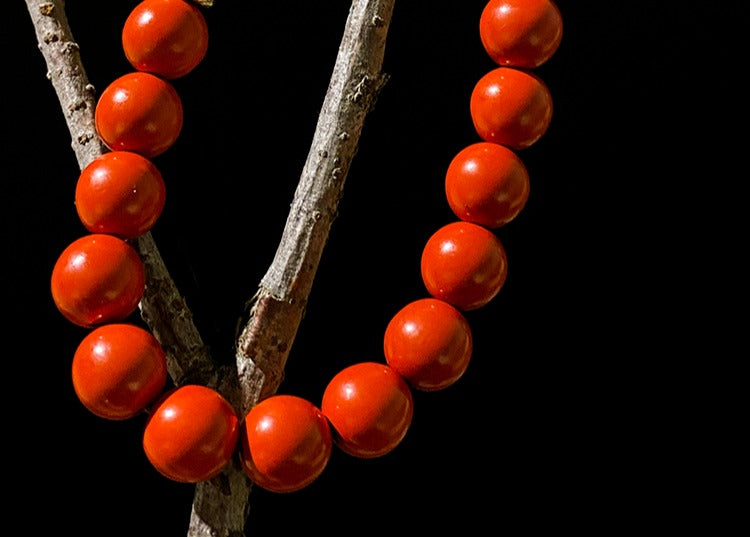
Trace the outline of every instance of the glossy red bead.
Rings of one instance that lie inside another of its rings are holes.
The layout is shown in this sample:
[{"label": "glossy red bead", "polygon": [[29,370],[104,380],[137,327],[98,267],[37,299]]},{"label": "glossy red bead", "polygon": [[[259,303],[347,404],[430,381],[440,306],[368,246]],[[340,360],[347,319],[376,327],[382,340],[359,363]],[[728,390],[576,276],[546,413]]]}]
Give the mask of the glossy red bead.
[{"label": "glossy red bead", "polygon": [[350,366],[342,370],[333,377],[325,389],[322,401],[321,409],[333,428],[333,440],[339,448],[350,455],[362,458],[372,458],[384,455],[395,449],[404,438],[412,421],[414,404],[411,390],[406,381],[393,369],[387,365],[374,362],[362,362]]},{"label": "glossy red bead", "polygon": [[179,482],[194,483],[207,480],[218,475],[227,465],[234,453],[239,436],[239,421],[232,407],[223,396],[211,388],[199,385],[187,384],[172,390],[154,404],[143,434],[143,448],[148,459],[157,471],[168,478]]},{"label": "glossy red bead", "polygon": [[51,280],[51,291],[53,300],[59,311],[70,321],[80,326],[89,327],[103,323],[123,320],[136,309],[145,289],[145,269],[137,252],[123,240],[114,236],[105,234],[89,234],[76,240],[63,250],[53,268]]},{"label": "glossy red bead", "polygon": [[448,224],[437,230],[428,240],[423,250],[421,261],[421,272],[424,283],[428,291],[433,297],[447,302],[464,311],[476,309],[485,305],[498,294],[507,277],[507,259],[505,251],[499,239],[490,231],[476,224],[461,221]]},{"label": "glossy red bead", "polygon": [[305,399],[290,395],[274,395],[259,402],[248,413],[242,426],[240,435],[243,469],[255,484],[269,491],[283,493],[297,491],[308,486],[320,476],[327,465],[332,451],[332,437],[329,424],[321,410]]},{"label": "glossy red bead", "polygon": [[498,228],[513,220],[523,209],[529,197],[530,183],[528,171],[519,157],[511,150],[498,144],[479,142],[466,147],[459,152],[450,163],[446,173],[445,184],[446,197],[451,209],[459,219],[475,223],[491,229]]},{"label": "glossy red bead", "polygon": [[98,101],[95,112],[96,129],[104,144],[113,151],[131,151],[149,158],[162,154],[177,141],[183,125],[183,111],[181,99],[172,84],[152,74],[144,72],[131,72],[118,78],[105,88]]},{"label": "glossy red bead", "polygon": [[106,152],[86,166],[80,175],[75,189],[75,206],[82,223],[90,232],[113,234],[126,239],[140,237],[151,229],[162,213],[166,199],[166,189],[161,173],[151,161],[136,153],[124,151]]},{"label": "glossy red bead", "polygon": [[122,46],[127,59],[135,69],[153,73],[168,80],[184,76],[193,70],[205,57],[208,47],[208,28],[202,12],[196,4],[187,0],[144,0],[135,7],[126,20],[122,32]]},{"label": "glossy red bead", "polygon": [[481,15],[479,30],[482,43],[489,56],[499,65],[527,68],[536,68],[546,62],[558,49],[562,39],[563,23],[561,14],[555,3],[550,0],[489,0]]},{"label": "glossy red bead", "polygon": [[528,148],[540,139],[547,130],[551,121],[553,109],[552,97],[545,83],[536,75],[520,69],[505,67],[499,67],[482,76],[473,89],[470,99],[470,114],[477,133],[484,141],[504,145],[516,150]]},{"label": "glossy red bead", "polygon": [[431,298],[424,298],[409,303],[395,314],[386,327],[384,338],[384,352],[387,363],[391,367],[409,382],[412,387],[425,391],[434,391],[444,389],[458,381],[468,368],[472,352],[472,334],[467,320],[457,309],[444,301]]},{"label": "glossy red bead", "polygon": [[131,324],[113,323],[94,328],[81,342],[74,355],[72,365],[72,379],[75,392],[82,404],[95,415],[112,420],[121,420],[130,418],[141,412],[161,394],[167,379],[167,370],[165,353],[156,338],[147,330]]}]

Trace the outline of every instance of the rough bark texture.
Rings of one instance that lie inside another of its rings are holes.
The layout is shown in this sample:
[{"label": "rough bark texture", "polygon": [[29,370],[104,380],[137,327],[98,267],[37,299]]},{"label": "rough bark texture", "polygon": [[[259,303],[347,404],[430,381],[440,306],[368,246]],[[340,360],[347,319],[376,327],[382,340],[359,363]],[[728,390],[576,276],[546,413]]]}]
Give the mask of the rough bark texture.
[{"label": "rough bark texture", "polygon": [[225,471],[214,479],[197,484],[193,502],[188,533],[188,537],[241,537],[245,536],[244,527],[249,511],[249,497],[251,489],[251,483],[242,469],[239,459],[235,457]]},{"label": "rough bark texture", "polygon": [[[167,353],[169,373],[176,385],[191,382],[213,386],[231,401],[241,417],[259,400],[275,393],[282,379],[287,358],[298,329],[329,232],[336,215],[346,176],[355,153],[366,115],[374,104],[386,77],[381,72],[387,32],[395,0],[353,0],[328,90],[320,114],[317,127],[275,258],[260,284],[249,319],[238,340],[236,366],[218,369],[210,357],[192,318],[190,310],[172,280],[150,232],[133,242],[145,265],[147,277],[146,290],[140,304],[142,316]],[[89,83],[64,11],[64,1],[26,0],[27,5],[48,70],[48,74],[61,104],[72,139],[72,146],[81,169],[107,150],[96,133],[94,118],[95,90]],[[225,471],[215,479],[197,484],[188,533],[189,537],[234,537],[243,535],[249,508],[250,483],[236,457]],[[193,0],[208,7],[213,0]]]},{"label": "rough bark texture", "polygon": [[[367,114],[374,104],[386,77],[381,72],[387,33],[395,0],[353,0],[331,79],[319,117],[312,143],[274,260],[260,283],[249,318],[238,340],[236,362],[240,393],[233,403],[244,414],[258,401],[275,393],[282,379],[286,362],[304,312],[321,256],[337,211],[339,201]],[[238,501],[241,483],[237,482],[234,490],[225,487],[240,469],[233,464],[221,478],[197,485],[189,537],[242,536],[242,527],[229,525],[244,519],[249,506]],[[221,526],[224,532],[214,532]]]},{"label": "rough bark texture", "polygon": [[146,267],[147,283],[140,305],[141,315],[167,354],[169,374],[176,385],[191,383],[217,387],[217,372],[213,361],[193,321],[192,313],[171,277],[151,234],[147,233],[139,238],[134,245]]},{"label": "rough bark texture", "polygon": [[[265,377],[259,399],[274,393],[282,379],[284,367],[306,305],[316,271],[332,224],[335,219],[346,176],[355,153],[365,118],[386,79],[381,72],[387,32],[395,0],[355,0],[352,5],[334,69],[313,140],[275,257],[260,285],[250,319],[239,338],[237,360],[242,385],[246,376],[253,376],[256,369],[260,369]],[[255,394],[244,393],[242,406],[247,408]]]},{"label": "rough bark texture", "polygon": [[64,0],[49,1],[27,0],[27,5],[36,33],[39,48],[45,59],[48,71],[47,76],[56,92],[72,138],[71,145],[79,164],[82,169],[106,150],[96,132],[94,121],[94,114],[96,102],[95,89],[89,82],[82,65],[78,46],[74,39],[64,12]]}]

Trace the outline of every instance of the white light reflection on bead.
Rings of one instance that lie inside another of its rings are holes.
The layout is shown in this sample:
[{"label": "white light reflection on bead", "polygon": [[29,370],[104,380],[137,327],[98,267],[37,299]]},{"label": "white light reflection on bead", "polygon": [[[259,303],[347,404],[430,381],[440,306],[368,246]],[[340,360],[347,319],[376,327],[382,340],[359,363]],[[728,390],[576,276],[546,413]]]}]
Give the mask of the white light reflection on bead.
[{"label": "white light reflection on bead", "polygon": [[83,268],[86,263],[86,258],[85,254],[80,253],[73,256],[69,263],[70,268],[79,269]]},{"label": "white light reflection on bead", "polygon": [[113,97],[113,101],[117,103],[121,103],[127,100],[128,98],[128,93],[126,90],[122,89],[118,89],[115,93]]},{"label": "white light reflection on bead", "polygon": [[153,12],[147,10],[142,13],[138,19],[139,26],[140,25],[145,25],[149,23],[153,18]]},{"label": "white light reflection on bead", "polygon": [[352,383],[347,383],[343,386],[343,390],[346,400],[350,399],[354,396],[356,395],[356,390]]},{"label": "white light reflection on bead", "polygon": [[104,341],[97,341],[92,350],[92,354],[97,362],[106,361],[107,356],[107,352],[109,347]]},{"label": "white light reflection on bead", "polygon": [[478,171],[478,165],[476,161],[474,160],[470,160],[465,163],[463,169],[464,173],[474,173]]},{"label": "white light reflection on bead", "polygon": [[440,249],[441,253],[446,254],[455,253],[457,250],[455,243],[451,241],[446,241],[441,244]]},{"label": "white light reflection on bead", "polygon": [[109,176],[108,171],[102,168],[96,168],[94,172],[91,176],[91,180],[92,186],[98,186],[104,184],[107,180]]},{"label": "white light reflection on bead", "polygon": [[265,417],[259,421],[255,429],[262,432],[270,431],[273,427],[273,420],[269,417]]}]

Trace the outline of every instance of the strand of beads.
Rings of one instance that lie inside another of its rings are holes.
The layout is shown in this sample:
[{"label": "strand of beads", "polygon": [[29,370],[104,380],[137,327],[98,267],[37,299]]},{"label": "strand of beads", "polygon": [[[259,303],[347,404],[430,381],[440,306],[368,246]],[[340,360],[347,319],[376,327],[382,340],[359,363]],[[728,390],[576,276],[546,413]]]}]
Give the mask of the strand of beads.
[{"label": "strand of beads", "polygon": [[166,357],[163,348],[149,331],[125,320],[135,311],[146,287],[144,264],[129,242],[150,231],[162,213],[166,198],[165,181],[152,159],[174,146],[183,126],[183,103],[170,81],[188,74],[204,59],[208,45],[208,28],[203,14],[194,3],[184,0],[145,0],[136,5],[123,24],[122,37],[123,53],[135,70],[115,79],[100,95],[95,112],[96,130],[108,150],[81,171],[75,190],[75,207],[82,223],[90,233],[74,241],[61,253],[52,271],[51,288],[53,299],[60,312],[76,325],[91,329],[76,349],[72,363],[73,388],[81,403],[96,416],[113,420],[129,419],[147,409],[150,414],[144,430],[143,447],[148,459],[160,473],[176,481],[199,482],[219,474],[234,453],[238,437],[238,419],[229,403],[217,392],[205,386],[185,385],[164,393],[167,379]]},{"label": "strand of beads", "polygon": [[445,173],[446,200],[458,219],[438,229],[426,242],[421,259],[421,274],[429,297],[417,299],[400,309],[386,326],[384,337],[385,363],[367,361],[354,364],[337,373],[325,387],[320,407],[297,396],[279,394],[266,398],[251,409],[241,426],[240,438],[243,469],[258,486],[273,492],[292,492],[306,487],[322,474],[330,458],[333,445],[354,457],[369,458],[383,456],[399,446],[411,425],[414,409],[412,390],[436,391],[454,384],[466,372],[472,353],[472,333],[463,312],[486,306],[499,292],[507,277],[507,258],[502,244],[492,230],[511,222],[525,206],[530,190],[529,173],[516,152],[534,144],[546,132],[552,117],[552,98],[546,86],[531,70],[543,64],[555,53],[562,39],[562,16],[556,5],[550,0],[489,0],[481,14],[478,31],[484,48],[497,67],[478,80],[470,99],[470,114],[480,141],[459,151]]},{"label": "strand of beads", "polygon": [[134,311],[146,285],[143,264],[127,242],[151,230],[166,201],[163,177],[149,159],[167,150],[177,140],[182,124],[182,103],[168,80],[189,73],[204,57],[207,45],[206,23],[196,6],[183,0],[143,0],[128,17],[123,30],[123,48],[135,71],[117,79],[102,93],[96,109],[97,131],[110,151],[83,169],[76,190],[76,206],[82,222],[91,233],[68,246],[54,267],[51,286],[55,304],[70,322],[93,329],[82,341],[73,359],[73,382],[78,397],[91,412],[107,419],[126,419],[148,408],[150,415],[144,430],[143,446],[149,460],[162,475],[180,482],[199,482],[219,474],[240,443],[244,471],[258,486],[274,492],[294,492],[312,483],[325,470],[334,444],[354,457],[371,458],[388,454],[404,439],[415,412],[411,389],[434,391],[453,385],[466,372],[472,353],[472,332],[463,313],[486,305],[500,292],[507,275],[507,255],[492,230],[511,222],[523,208],[529,195],[529,174],[515,151],[529,147],[545,133],[551,119],[552,99],[544,83],[530,71],[554,55],[562,37],[562,19],[556,6],[549,0],[490,0],[480,16],[480,36],[487,53],[500,66],[479,79],[470,99],[471,118],[482,141],[462,149],[449,164],[445,179],[446,199],[458,219],[438,229],[424,245],[420,270],[429,297],[412,301],[395,314],[384,330],[384,362],[361,362],[343,369],[326,385],[320,406],[292,395],[273,395],[254,406],[241,423],[228,403],[216,391],[197,385],[182,386],[163,394],[166,378],[165,354],[153,336],[137,326],[120,322]]}]

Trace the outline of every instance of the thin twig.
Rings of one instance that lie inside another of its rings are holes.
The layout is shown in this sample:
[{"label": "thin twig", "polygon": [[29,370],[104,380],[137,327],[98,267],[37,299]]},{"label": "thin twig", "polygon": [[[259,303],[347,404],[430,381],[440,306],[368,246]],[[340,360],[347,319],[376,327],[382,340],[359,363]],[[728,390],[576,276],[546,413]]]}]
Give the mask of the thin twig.
[{"label": "thin twig", "polygon": [[[282,378],[288,355],[300,324],[324,247],[337,212],[338,205],[351,162],[354,157],[366,115],[371,110],[386,79],[381,72],[387,34],[395,0],[353,0],[331,78],[308,155],[276,254],[256,293],[250,318],[238,338],[236,360],[239,390],[232,402],[243,415],[258,401],[276,392]],[[241,471],[236,461],[218,479],[197,484],[188,537],[206,537],[242,535],[242,527],[237,524],[246,518],[250,503],[239,502],[244,491],[236,473]]]},{"label": "thin twig", "polygon": [[[256,396],[261,399],[275,392],[282,379],[284,367],[301,319],[331,226],[336,217],[338,205],[351,162],[355,154],[365,117],[374,104],[386,78],[381,72],[387,33],[395,0],[355,0],[352,4],[336,62],[311,146],[295,195],[275,258],[261,282],[250,318],[238,340],[237,363],[241,381],[254,376],[256,368],[262,370],[265,377],[260,395],[245,391],[242,407],[247,408]],[[240,382],[248,388],[252,383]]]},{"label": "thin twig", "polygon": [[56,92],[72,139],[71,144],[81,170],[106,150],[97,134],[93,120],[96,101],[95,89],[89,82],[82,65],[78,45],[73,38],[64,10],[64,1],[60,0],[47,1],[27,0],[27,5],[36,33],[39,48],[46,62],[47,68],[47,76]]}]

